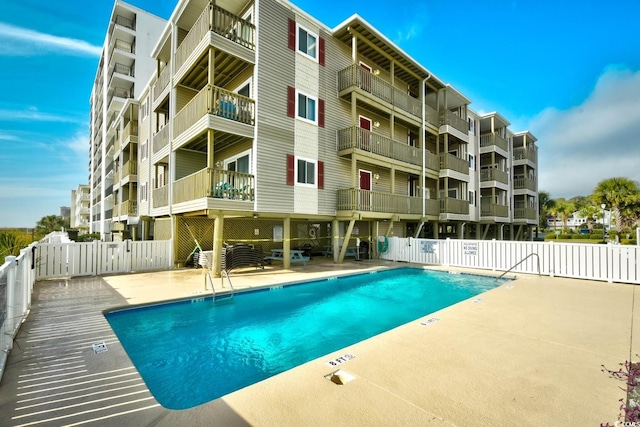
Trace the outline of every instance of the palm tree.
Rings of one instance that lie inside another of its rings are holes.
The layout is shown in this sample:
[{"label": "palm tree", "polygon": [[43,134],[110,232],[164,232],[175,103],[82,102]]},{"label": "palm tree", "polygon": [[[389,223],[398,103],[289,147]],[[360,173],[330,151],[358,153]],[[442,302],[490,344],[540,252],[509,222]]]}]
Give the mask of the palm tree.
[{"label": "palm tree", "polygon": [[563,226],[563,232],[567,231],[568,225],[568,219],[572,214],[575,210],[575,206],[573,202],[562,199],[557,199],[555,209],[556,215],[560,216]]},{"label": "palm tree", "polygon": [[55,215],[50,215],[44,217],[40,219],[36,225],[35,230],[36,234],[41,238],[54,231],[61,231],[63,227],[68,227],[68,221],[66,221],[59,216]]},{"label": "palm tree", "polygon": [[585,204],[578,209],[579,217],[586,218],[587,222],[587,226],[590,231],[594,230],[593,229],[593,220],[601,214],[601,209],[592,203],[588,204]]},{"label": "palm tree", "polygon": [[0,264],[3,264],[4,257],[11,256],[15,256],[19,255],[21,249],[27,246],[28,244],[24,236],[15,231],[2,231],[0,234]]},{"label": "palm tree", "polygon": [[637,182],[626,178],[612,178],[606,179],[598,183],[591,198],[599,205],[604,204],[605,208],[609,208],[617,226],[622,227],[627,221],[623,219],[621,213],[625,212],[640,200],[640,189]]},{"label": "palm tree", "polygon": [[538,196],[538,208],[539,218],[538,227],[536,227],[536,238],[538,238],[538,232],[540,228],[545,229],[548,227],[548,215],[550,214],[550,210],[555,204],[555,200],[551,199],[550,194],[545,191],[539,191]]}]

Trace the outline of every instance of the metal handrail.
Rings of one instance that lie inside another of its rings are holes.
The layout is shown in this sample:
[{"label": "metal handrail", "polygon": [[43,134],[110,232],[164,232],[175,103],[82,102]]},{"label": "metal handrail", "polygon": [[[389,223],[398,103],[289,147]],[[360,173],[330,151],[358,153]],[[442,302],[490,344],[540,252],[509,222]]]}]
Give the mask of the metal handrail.
[{"label": "metal handrail", "polygon": [[525,261],[530,257],[535,255],[537,258],[538,275],[541,276],[540,269],[540,259],[538,254],[536,253],[531,253],[510,268],[495,279],[496,281],[500,279],[509,272],[516,267]]}]

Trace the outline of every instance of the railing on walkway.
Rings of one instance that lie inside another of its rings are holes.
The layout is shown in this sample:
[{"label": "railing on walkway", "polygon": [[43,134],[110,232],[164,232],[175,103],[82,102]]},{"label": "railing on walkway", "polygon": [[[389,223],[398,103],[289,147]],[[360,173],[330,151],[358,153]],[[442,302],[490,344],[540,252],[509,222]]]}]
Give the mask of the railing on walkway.
[{"label": "railing on walkway", "polygon": [[[640,284],[640,246],[609,244],[570,243],[518,241],[480,240],[456,240],[452,239],[440,240],[390,237],[389,242],[389,250],[380,256],[387,260],[426,264],[483,269],[498,271],[506,271],[524,258],[528,258],[512,270],[515,272],[542,275],[625,283]],[[529,254],[537,254],[537,257],[530,257]],[[538,267],[538,257],[540,261],[540,271]]]},{"label": "railing on walkway", "polygon": [[497,181],[501,183],[508,184],[508,176],[507,172],[494,168],[488,169],[482,169],[480,172],[480,178],[481,182],[493,181]]},{"label": "railing on walkway", "polygon": [[422,214],[422,197],[415,197],[358,189],[339,189],[337,192],[337,210],[393,213],[400,214]]},{"label": "railing on walkway", "polygon": [[468,160],[462,159],[453,155],[449,153],[440,153],[440,169],[449,169],[468,175],[469,173],[469,164]]},{"label": "railing on walkway", "polygon": [[452,112],[448,110],[441,110],[440,113],[440,121],[439,119],[440,126],[447,125],[452,127],[465,134],[468,134],[468,126],[469,126],[468,122]]},{"label": "railing on walkway", "polygon": [[153,136],[152,153],[155,154],[159,152],[163,148],[169,144],[169,126],[166,125],[155,134]]}]

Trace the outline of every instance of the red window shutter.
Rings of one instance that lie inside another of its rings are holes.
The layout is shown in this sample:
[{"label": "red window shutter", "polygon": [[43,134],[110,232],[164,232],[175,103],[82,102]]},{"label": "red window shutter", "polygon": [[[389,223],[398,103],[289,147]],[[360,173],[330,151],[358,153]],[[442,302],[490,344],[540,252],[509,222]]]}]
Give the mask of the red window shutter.
[{"label": "red window shutter", "polygon": [[323,99],[319,99],[318,102],[318,123],[319,127],[325,127],[325,103]]},{"label": "red window shutter", "polygon": [[287,97],[288,95],[287,104],[287,115],[292,118],[295,117],[295,88],[288,86],[288,90]]},{"label": "red window shutter", "polygon": [[319,40],[319,64],[322,66],[326,65],[325,64],[325,39],[321,37]]},{"label": "red window shutter", "polygon": [[294,155],[288,154],[287,155],[287,173],[286,184],[289,185],[294,185],[295,179],[295,171],[294,167],[295,161]]},{"label": "red window shutter", "polygon": [[289,18],[288,23],[288,45],[289,49],[294,50],[296,49],[296,23],[293,19]]},{"label": "red window shutter", "polygon": [[324,189],[324,162],[320,161],[318,161],[318,189]]}]

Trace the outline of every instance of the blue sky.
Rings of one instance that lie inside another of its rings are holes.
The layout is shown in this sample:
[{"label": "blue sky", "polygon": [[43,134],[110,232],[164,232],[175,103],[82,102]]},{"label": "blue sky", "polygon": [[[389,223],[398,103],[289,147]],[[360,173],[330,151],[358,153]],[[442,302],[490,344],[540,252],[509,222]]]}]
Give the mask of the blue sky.
[{"label": "blue sky", "polygon": [[[638,28],[640,0],[580,1],[431,0],[396,2],[376,0],[333,1],[297,0],[293,2],[332,28],[357,12],[414,58],[472,100],[471,108],[479,112],[498,111],[511,122],[513,131],[529,129],[539,139],[539,189],[549,191],[554,198],[590,194],[600,180],[620,175],[640,182],[640,32]],[[59,213],[60,206],[70,206],[70,191],[88,180],[89,97],[113,2],[97,0],[79,5],[78,1],[0,0],[0,227],[32,227],[41,217]],[[176,0],[130,0],[131,4],[168,19]]]}]

